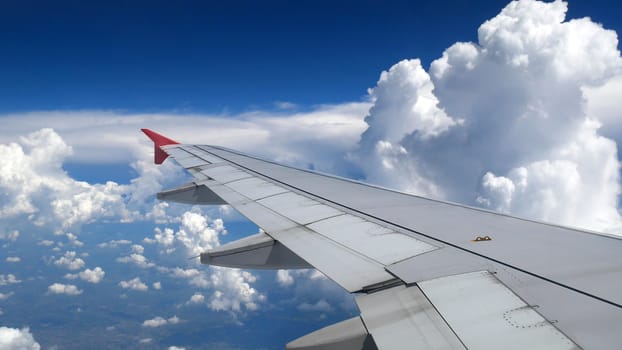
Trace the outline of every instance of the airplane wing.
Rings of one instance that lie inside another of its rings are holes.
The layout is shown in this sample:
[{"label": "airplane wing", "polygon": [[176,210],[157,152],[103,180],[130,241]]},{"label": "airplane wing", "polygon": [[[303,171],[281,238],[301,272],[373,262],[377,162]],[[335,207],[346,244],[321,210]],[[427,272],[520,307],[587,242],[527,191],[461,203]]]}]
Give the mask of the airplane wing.
[{"label": "airplane wing", "polygon": [[618,349],[622,346],[622,239],[613,236],[582,231],[407,194],[346,179],[278,164],[217,146],[181,144],[147,129],[142,130],[154,141],[156,161],[161,163],[168,155],[194,176],[194,182],[158,194],[159,199],[196,204],[228,204],[259,226],[263,232],[201,254],[201,263],[223,266],[258,269],[316,268],[353,295],[361,315],[302,337],[286,345],[288,349]]}]

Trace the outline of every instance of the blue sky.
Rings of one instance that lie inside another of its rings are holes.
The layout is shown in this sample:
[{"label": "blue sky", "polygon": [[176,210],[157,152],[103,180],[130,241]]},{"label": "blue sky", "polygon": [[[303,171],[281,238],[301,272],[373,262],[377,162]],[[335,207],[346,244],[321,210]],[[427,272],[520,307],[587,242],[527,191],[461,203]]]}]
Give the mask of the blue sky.
[{"label": "blue sky", "polygon": [[351,297],[315,271],[243,271],[205,267],[187,257],[256,232],[258,228],[227,208],[168,205],[156,202],[154,193],[188,181],[188,176],[169,160],[161,166],[152,165],[152,145],[138,130],[147,126],[182,142],[218,144],[304,168],[315,169],[410,192],[565,225],[622,234],[620,163],[622,67],[617,34],[622,31],[617,1],[572,1],[568,4],[527,0],[510,4],[505,1],[454,1],[421,3],[409,1],[270,1],[130,1],[6,1],[0,12],[0,153],[5,158],[0,167],[0,349],[11,333],[37,349],[79,349],[96,344],[102,348],[279,349],[289,340],[358,314]]},{"label": "blue sky", "polygon": [[[456,41],[475,41],[477,26],[494,15],[505,5],[506,1],[446,1],[442,2],[380,1],[273,1],[267,2],[245,1],[224,2],[214,1],[138,1],[75,2],[9,1],[4,3],[0,19],[0,41],[4,45],[0,60],[0,112],[60,109],[119,109],[137,111],[172,110],[214,112],[269,108],[277,101],[292,102],[304,106],[360,100],[374,84],[380,72],[402,59],[419,56],[426,67],[446,48]],[[617,3],[612,1],[572,1],[569,10],[569,18],[588,16],[612,29],[619,29]]]}]

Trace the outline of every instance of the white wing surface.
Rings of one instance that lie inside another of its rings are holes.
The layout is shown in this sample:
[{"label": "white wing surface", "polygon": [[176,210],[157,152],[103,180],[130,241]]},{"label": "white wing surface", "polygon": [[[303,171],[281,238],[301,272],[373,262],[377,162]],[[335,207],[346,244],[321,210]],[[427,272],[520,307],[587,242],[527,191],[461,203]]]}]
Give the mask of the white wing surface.
[{"label": "white wing surface", "polygon": [[220,147],[203,145],[184,145],[146,129],[145,133],[155,142],[156,162],[162,162],[168,155],[193,175],[195,182],[157,194],[160,199],[195,204],[228,204],[259,226],[264,232],[220,247],[201,255],[201,262],[223,266],[263,269],[316,268],[355,296],[361,315],[302,337],[288,344],[287,349],[614,349],[622,346],[622,278],[622,240],[616,237],[570,229],[406,194],[350,180],[281,165]]}]

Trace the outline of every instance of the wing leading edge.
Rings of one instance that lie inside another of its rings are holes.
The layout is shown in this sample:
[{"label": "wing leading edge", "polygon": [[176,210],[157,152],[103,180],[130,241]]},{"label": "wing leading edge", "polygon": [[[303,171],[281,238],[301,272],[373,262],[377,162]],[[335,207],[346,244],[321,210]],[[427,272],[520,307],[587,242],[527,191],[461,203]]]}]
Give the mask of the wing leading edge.
[{"label": "wing leading edge", "polygon": [[[196,204],[229,204],[260,227],[265,232],[201,254],[202,263],[245,268],[302,268],[312,266],[354,295],[362,316],[314,332],[287,345],[292,349],[384,349],[407,348],[445,349],[610,349],[622,344],[622,336],[615,329],[622,321],[622,266],[619,262],[622,240],[615,238],[527,220],[410,195],[349,180],[285,166],[215,146],[181,144],[147,129],[142,130],[154,141],[156,164],[170,156],[194,177],[195,182],[157,194],[160,199]],[[477,240],[487,235],[489,240]]]}]

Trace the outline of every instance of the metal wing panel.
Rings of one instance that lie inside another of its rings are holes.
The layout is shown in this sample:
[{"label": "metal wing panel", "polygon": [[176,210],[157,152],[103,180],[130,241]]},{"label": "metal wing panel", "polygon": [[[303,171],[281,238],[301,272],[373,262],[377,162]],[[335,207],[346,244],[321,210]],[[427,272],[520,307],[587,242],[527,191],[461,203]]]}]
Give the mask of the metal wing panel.
[{"label": "metal wing panel", "polygon": [[287,217],[263,205],[259,202],[251,200],[223,184],[216,184],[209,182],[209,188],[235,208],[242,214],[262,228],[269,235],[286,246],[292,251],[350,292],[360,291],[366,287],[394,279],[394,277],[385,271],[384,267],[376,262],[344,246],[338,244],[320,235]]},{"label": "metal wing panel", "polygon": [[481,271],[438,278],[421,282],[417,284],[468,349],[494,350],[498,349],[517,350],[527,349],[542,350],[575,350],[580,348],[537,312],[535,308],[527,304],[491,274],[486,271]]},{"label": "metal wing panel", "polygon": [[211,164],[202,159],[192,156],[191,157],[183,158],[174,158],[176,162],[177,162],[183,167],[187,169],[201,166],[209,164]]},{"label": "metal wing panel", "polygon": [[266,197],[288,192],[288,190],[280,186],[275,185],[258,178],[254,177],[231,182],[227,184],[227,188],[228,187],[235,191],[239,193],[244,193],[245,196],[252,200],[258,200]]},{"label": "metal wing panel", "polygon": [[201,170],[201,173],[223,184],[229,182],[252,177],[249,173],[232,166],[228,165],[217,165],[219,166],[207,167]]},{"label": "metal wing panel", "polygon": [[211,164],[223,163],[224,161],[223,159],[215,156],[195,146],[193,146],[181,145],[181,148],[187,152],[192,154],[196,157],[204,160]]},{"label": "metal wing panel", "polygon": [[[304,193],[309,193],[327,203],[332,203],[349,209],[354,213],[365,215],[404,230],[415,236],[420,235],[435,241],[526,272],[603,299],[618,307],[622,306],[622,272],[618,258],[622,249],[622,239],[610,237],[512,217],[505,215],[419,197],[338,178],[296,169],[257,159],[219,148],[202,146],[214,153],[228,159],[250,171],[269,175],[270,179],[278,183],[284,183]],[[473,239],[479,235],[489,235],[493,240],[485,243],[473,243]],[[568,261],[572,264],[559,263]]]},{"label": "metal wing panel", "polygon": [[298,226],[286,231],[270,232],[271,236],[282,243],[312,265],[337,283],[349,292],[356,292],[375,285],[394,279],[394,277],[387,273],[382,266],[367,258],[343,247],[303,227]]},{"label": "metal wing panel", "polygon": [[164,151],[176,160],[177,160],[196,157],[193,154],[186,151],[180,146],[178,145],[174,145],[172,146],[168,146]]},{"label": "metal wing panel", "polygon": [[322,204],[310,198],[289,191],[284,193],[262,199],[257,201],[262,205],[302,225],[306,225],[317,221],[343,214],[344,213],[330,206]]},{"label": "metal wing panel", "polygon": [[436,249],[437,247],[379,225],[349,214],[344,214],[315,222],[307,226],[315,231],[339,243],[373,259],[386,266],[405,259]]},{"label": "metal wing panel", "polygon": [[[556,325],[559,333],[549,334],[571,336],[574,341],[586,348],[607,349],[622,342],[622,334],[612,331],[612,325],[622,324],[622,269],[619,262],[622,240],[522,219],[409,195],[348,180],[296,169],[261,160],[217,147],[176,145],[204,160],[210,157],[220,163],[189,169],[200,180],[208,177],[215,180],[206,182],[213,191],[262,228],[269,228],[289,247],[298,245],[306,261],[330,272],[329,277],[354,292],[373,280],[365,281],[362,273],[352,281],[346,281],[340,276],[349,273],[348,269],[331,266],[332,256],[321,262],[322,247],[331,246],[335,255],[347,254],[356,258],[346,264],[357,265],[362,260],[370,264],[366,269],[388,282],[392,277],[384,268],[405,282],[427,285],[429,295],[448,295],[433,300],[441,315],[460,327],[470,326],[456,321],[466,313],[452,314],[453,310],[464,306],[451,304],[459,299],[472,300],[472,294],[479,288],[468,287],[469,294],[451,287],[439,292],[431,281],[444,276],[454,276],[481,269],[497,272],[503,286],[519,300],[542,304],[537,312],[547,320],[560,320]],[[390,248],[374,257],[372,246],[364,243],[357,247],[358,239],[367,240],[366,233],[344,230],[342,234],[332,228],[339,218],[348,214],[380,226],[375,232],[382,235],[391,230],[423,243],[420,255],[410,256],[405,251],[391,257]],[[312,216],[289,218],[305,202],[313,206],[327,207],[338,212],[332,217],[327,214],[318,215],[314,224]],[[250,184],[263,182],[285,190],[265,197]],[[280,196],[284,199],[291,194],[302,197],[291,202],[273,203],[267,199]],[[374,337],[384,337],[390,343],[390,332],[376,330]],[[477,235],[491,235],[492,241],[473,242]],[[479,281],[486,291],[497,293],[488,281]],[[390,291],[397,292],[401,286],[365,295],[369,297]],[[432,251],[425,251],[425,244],[440,248]],[[329,230],[320,223],[334,220]],[[449,279],[447,285],[458,284],[463,281]],[[386,316],[394,317],[401,312],[395,310]],[[409,323],[411,332],[418,327],[416,323]],[[435,265],[439,258],[450,262]],[[356,298],[364,315],[366,308]],[[385,297],[381,303],[390,303]]]},{"label": "metal wing panel", "polygon": [[413,349],[450,350],[465,349],[464,346],[439,314],[418,287],[408,287],[401,286],[370,294],[356,296],[355,300],[361,311],[361,317],[379,349],[402,349],[406,348]]}]

